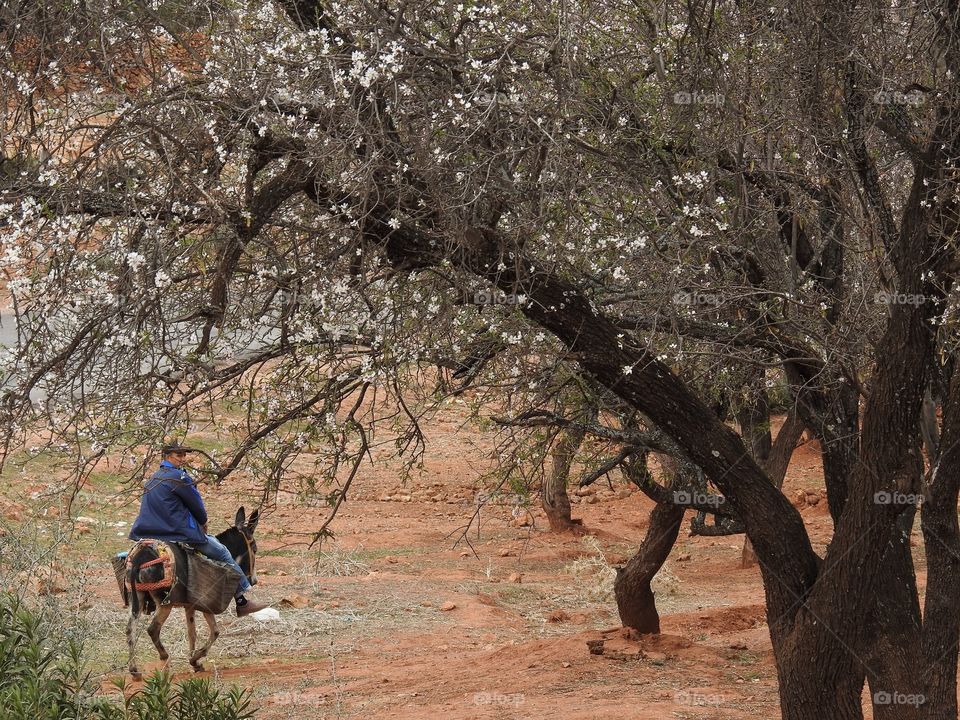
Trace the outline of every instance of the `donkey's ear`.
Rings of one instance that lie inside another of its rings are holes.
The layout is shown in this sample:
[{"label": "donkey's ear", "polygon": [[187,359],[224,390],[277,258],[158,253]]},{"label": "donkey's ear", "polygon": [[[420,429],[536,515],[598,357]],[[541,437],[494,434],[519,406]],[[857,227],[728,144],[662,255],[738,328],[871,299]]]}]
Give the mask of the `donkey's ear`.
[{"label": "donkey's ear", "polygon": [[246,530],[252,535],[260,518],[259,509],[254,510],[247,521]]},{"label": "donkey's ear", "polygon": [[242,505],[238,510],[235,517],[235,526],[239,528],[243,527],[245,520],[245,510]]}]

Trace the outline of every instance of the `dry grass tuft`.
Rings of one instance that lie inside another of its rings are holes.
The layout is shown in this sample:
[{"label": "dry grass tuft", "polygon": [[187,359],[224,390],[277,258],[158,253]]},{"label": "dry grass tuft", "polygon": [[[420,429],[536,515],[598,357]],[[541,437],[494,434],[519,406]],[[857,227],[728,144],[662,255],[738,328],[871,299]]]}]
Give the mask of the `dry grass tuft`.
[{"label": "dry grass tuft", "polygon": [[590,603],[607,603],[613,600],[613,588],[616,577],[616,569],[606,562],[603,550],[598,540],[591,536],[586,536],[580,541],[591,554],[577,559],[567,565],[563,570],[573,577],[576,596],[582,601]]},{"label": "dry grass tuft", "polygon": [[320,551],[317,555],[315,564],[313,568],[315,574],[323,576],[350,577],[350,576],[367,575],[370,571],[369,566],[359,558],[363,550],[362,545],[348,550],[335,543],[330,551]]}]

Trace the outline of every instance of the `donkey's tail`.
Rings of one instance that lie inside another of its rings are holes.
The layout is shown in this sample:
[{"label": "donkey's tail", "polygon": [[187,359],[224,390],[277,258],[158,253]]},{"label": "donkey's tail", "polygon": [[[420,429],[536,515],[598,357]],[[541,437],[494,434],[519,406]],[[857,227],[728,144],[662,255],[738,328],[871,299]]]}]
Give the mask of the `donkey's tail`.
[{"label": "donkey's tail", "polygon": [[131,589],[130,592],[131,597],[130,600],[131,613],[134,618],[139,617],[139,592],[136,588],[136,582],[139,571],[139,564],[135,559],[127,570],[127,581]]}]

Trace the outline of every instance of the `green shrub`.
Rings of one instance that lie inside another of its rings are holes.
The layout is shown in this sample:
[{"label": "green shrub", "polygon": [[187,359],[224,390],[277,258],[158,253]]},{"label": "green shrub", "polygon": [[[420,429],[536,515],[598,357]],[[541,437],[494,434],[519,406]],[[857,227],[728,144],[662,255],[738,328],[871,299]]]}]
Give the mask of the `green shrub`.
[{"label": "green shrub", "polygon": [[48,612],[28,609],[16,596],[0,596],[0,718],[29,718],[37,720],[85,720],[88,716],[88,708],[85,702],[90,683],[82,659],[82,645],[75,636],[60,637],[55,641],[49,636],[50,625]]},{"label": "green shrub", "polygon": [[[144,688],[126,699],[123,707],[101,705],[95,718],[106,720],[247,720],[254,717],[254,711],[249,708],[249,692],[233,686],[224,696],[207,678],[191,678],[175,686],[168,674],[157,672],[145,681]],[[121,683],[117,685],[122,691],[125,686]]]},{"label": "green shrub", "polygon": [[[0,594],[0,720],[162,720],[248,720],[254,717],[247,691],[234,687],[224,694],[207,679],[192,678],[176,686],[167,674],[157,673],[148,679],[142,689],[125,698],[121,704],[96,696],[98,684],[92,680],[84,661],[83,644],[79,635],[57,625],[52,610],[28,607],[18,596]],[[128,689],[122,680],[117,686],[123,691]]]}]

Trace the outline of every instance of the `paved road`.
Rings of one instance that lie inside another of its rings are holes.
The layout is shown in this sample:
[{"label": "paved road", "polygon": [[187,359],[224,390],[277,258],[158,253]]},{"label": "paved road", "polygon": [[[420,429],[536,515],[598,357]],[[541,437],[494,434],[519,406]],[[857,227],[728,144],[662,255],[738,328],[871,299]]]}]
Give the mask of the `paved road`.
[{"label": "paved road", "polygon": [[[254,352],[275,344],[280,332],[273,327],[266,326],[261,330],[252,334],[243,345],[236,349],[235,353],[231,356],[221,358],[219,362],[231,362],[243,357],[245,353]],[[7,308],[0,308],[0,348],[13,347],[17,339],[15,318],[11,310]],[[198,327],[193,336],[189,336],[174,343],[175,347],[184,345],[195,346],[200,340],[200,330]],[[46,397],[42,389],[34,389],[30,397],[35,400],[40,400]],[[0,385],[4,380],[0,378]]]},{"label": "paved road", "polygon": [[16,330],[15,321],[12,312],[6,309],[0,309],[0,347],[9,347],[16,343]]}]

